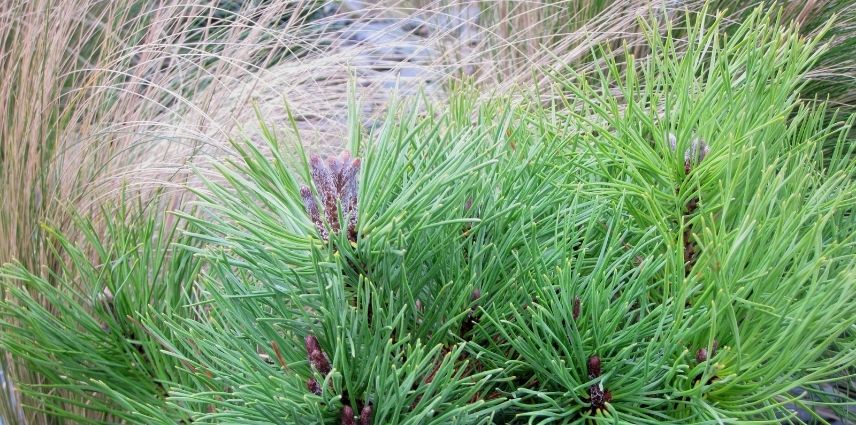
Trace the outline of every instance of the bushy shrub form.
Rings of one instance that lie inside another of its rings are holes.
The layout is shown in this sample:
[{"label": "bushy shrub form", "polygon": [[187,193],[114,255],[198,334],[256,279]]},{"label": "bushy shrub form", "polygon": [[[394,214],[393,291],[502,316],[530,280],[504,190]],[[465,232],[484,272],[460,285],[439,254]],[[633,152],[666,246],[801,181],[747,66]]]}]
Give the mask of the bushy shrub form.
[{"label": "bushy shrub form", "polygon": [[856,320],[856,271],[853,209],[856,202],[856,165],[846,135],[853,121],[828,120],[823,105],[805,105],[798,97],[806,72],[823,48],[758,11],[727,36],[718,30],[722,20],[689,19],[685,46],[651,32],[651,54],[645,63],[620,69],[609,59],[601,71],[580,76],[567,69],[555,74],[555,85],[568,94],[566,103],[479,101],[465,94],[453,98],[443,111],[394,108],[376,134],[353,132],[346,154],[323,159],[296,147],[304,167],[287,169],[291,146],[266,129],[266,148],[236,142],[237,159],[223,163],[197,196],[194,210],[180,213],[182,234],[174,234],[176,222],[140,205],[138,220],[116,219],[102,238],[93,233],[88,247],[75,247],[56,233],[56,246],[68,259],[68,268],[44,278],[13,264],[2,269],[6,300],[0,304],[0,344],[43,377],[43,384],[23,388],[36,408],[72,422],[183,423],[413,424],[562,423],[778,423],[791,417],[792,405],[831,404],[811,397],[821,383],[844,379],[856,360],[853,337]]}]

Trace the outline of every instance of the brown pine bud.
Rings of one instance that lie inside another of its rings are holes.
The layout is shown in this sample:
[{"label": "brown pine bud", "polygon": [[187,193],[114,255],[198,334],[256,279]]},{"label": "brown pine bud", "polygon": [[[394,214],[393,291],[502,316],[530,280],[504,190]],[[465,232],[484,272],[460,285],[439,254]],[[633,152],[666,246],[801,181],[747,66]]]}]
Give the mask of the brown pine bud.
[{"label": "brown pine bud", "polygon": [[[706,142],[699,138],[694,138],[691,142],[689,147],[684,152],[684,168],[685,174],[689,174],[692,170],[694,165],[702,162],[709,153],[710,149]],[[671,150],[675,151],[677,148],[677,139],[675,135],[670,132],[667,136],[669,146]]]},{"label": "brown pine bud", "polygon": [[473,329],[477,321],[474,316],[472,311],[470,311],[465,318],[461,325],[460,332],[460,336],[463,337],[470,333]]},{"label": "brown pine bud", "polygon": [[[589,386],[589,401],[592,414],[605,408],[606,403],[610,402],[612,399],[611,393],[601,387],[600,383],[595,383]],[[588,361],[588,370],[589,378],[592,379],[599,377],[601,374],[601,359],[597,356],[591,356]]]},{"label": "brown pine bud", "polygon": [[[478,322],[477,311],[476,307],[472,307],[468,312],[464,320],[461,325],[460,334],[462,337],[470,333],[475,326]],[[480,289],[476,288],[471,294],[471,300],[476,301],[480,299],[481,295]]]},{"label": "brown pine bud", "polygon": [[108,287],[104,287],[104,288],[101,293],[98,297],[98,300],[107,305],[110,305],[112,308],[112,304],[114,300],[114,297],[112,292]]},{"label": "brown pine bud", "polygon": [[687,214],[691,214],[695,212],[698,207],[699,199],[695,197],[689,200],[686,205],[686,212]]},{"label": "brown pine bud", "polygon": [[610,392],[603,389],[598,384],[594,384],[589,387],[589,401],[592,415],[598,411],[605,409],[607,403],[612,401],[612,396]]},{"label": "brown pine bud", "polygon": [[715,356],[718,349],[718,340],[713,340],[711,347],[711,351],[709,354],[707,348],[700,348],[697,352],[696,357],[697,363],[702,363],[706,361],[711,357]]},{"label": "brown pine bud", "polygon": [[371,404],[366,404],[362,409],[360,415],[360,425],[370,425],[371,423],[372,412],[372,408]]},{"label": "brown pine bud", "polygon": [[330,373],[331,367],[329,361],[325,355],[319,350],[315,350],[309,354],[309,360],[313,368],[321,374],[326,375]]},{"label": "brown pine bud", "polygon": [[356,425],[354,412],[350,405],[344,405],[342,409],[341,422],[342,425]]},{"label": "brown pine bud", "polygon": [[308,359],[312,367],[317,371],[323,375],[325,375],[329,373],[331,369],[328,359],[321,349],[320,345],[316,337],[310,334],[305,337],[305,345],[308,355]]},{"label": "brown pine bud", "polygon": [[311,155],[309,163],[310,167],[311,177],[321,195],[322,200],[329,196],[335,195],[335,190],[333,176],[327,162],[317,155]]},{"label": "brown pine bud", "polygon": [[339,157],[329,157],[325,160],[315,155],[311,156],[309,161],[311,178],[316,189],[322,205],[317,205],[308,187],[301,188],[301,194],[306,210],[316,227],[323,240],[328,240],[329,234],[325,225],[325,220],[334,233],[338,233],[340,229],[339,215],[345,219],[348,238],[352,243],[357,241],[358,191],[358,178],[361,162],[359,158],[351,159],[350,152],[344,151]]},{"label": "brown pine bud", "polygon": [[588,375],[590,379],[591,379],[601,376],[601,362],[599,356],[591,356],[588,361]]},{"label": "brown pine bud", "polygon": [[319,396],[323,393],[321,387],[315,378],[310,378],[307,383],[307,387],[310,392],[314,394]]},{"label": "brown pine bud", "polygon": [[691,143],[690,147],[685,153],[685,163],[694,163],[696,164],[702,162],[706,158],[710,151],[708,144],[703,140],[699,138],[694,138]]},{"label": "brown pine bud", "polygon": [[358,157],[349,163],[350,155],[346,150],[343,154],[343,168],[341,172],[340,200],[343,211],[342,214],[347,220],[347,225],[348,237],[351,242],[356,242],[358,234],[357,229],[358,205],[358,178],[361,162]]},{"label": "brown pine bud", "polygon": [[310,334],[305,337],[305,345],[307,354],[311,354],[314,351],[321,351],[320,345],[316,337]]},{"label": "brown pine bud", "polygon": [[575,322],[579,317],[581,313],[581,301],[579,297],[575,297],[573,301],[572,310],[572,316]]},{"label": "brown pine bud", "polygon": [[300,188],[300,194],[306,211],[309,217],[322,239],[326,241],[329,236],[316,201],[309,187],[304,186]]}]

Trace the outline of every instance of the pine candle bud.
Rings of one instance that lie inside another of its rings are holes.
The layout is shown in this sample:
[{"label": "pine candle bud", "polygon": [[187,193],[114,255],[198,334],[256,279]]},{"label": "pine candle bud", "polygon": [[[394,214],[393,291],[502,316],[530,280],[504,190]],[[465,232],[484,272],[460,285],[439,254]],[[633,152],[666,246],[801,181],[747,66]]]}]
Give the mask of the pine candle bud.
[{"label": "pine candle bud", "polygon": [[321,349],[317,338],[313,335],[307,335],[305,338],[305,344],[308,355],[308,359],[312,367],[322,375],[326,375],[330,372],[331,368],[329,361]]},{"label": "pine candle bud", "polygon": [[358,235],[356,230],[358,210],[358,176],[361,163],[359,158],[351,159],[350,152],[344,151],[339,157],[329,157],[326,161],[315,155],[310,156],[310,175],[322,204],[320,209],[310,188],[306,185],[300,188],[301,198],[307,213],[323,240],[328,240],[329,234],[325,225],[325,220],[333,232],[338,232],[341,226],[339,216],[346,220],[347,225],[348,239],[355,243]]},{"label": "pine candle bud", "polygon": [[[689,148],[684,153],[684,169],[686,174],[689,174],[692,169],[693,165],[702,162],[709,153],[710,149],[704,140],[698,138],[694,138],[691,143]],[[677,148],[677,139],[675,135],[669,132],[668,137],[669,148],[674,152]]]},{"label": "pine candle bud", "polygon": [[372,408],[371,404],[366,404],[362,409],[360,415],[360,425],[370,425],[371,423],[372,412]]},{"label": "pine candle bud", "polygon": [[325,375],[329,374],[331,370],[331,367],[326,357],[321,351],[315,350],[309,354],[309,360],[314,369],[318,371],[320,374]]},{"label": "pine candle bud", "polygon": [[718,348],[718,341],[714,340],[711,347],[710,357],[706,348],[701,348],[697,351],[696,358],[698,363],[702,363],[706,361],[711,357],[715,356]]},{"label": "pine candle bud", "polygon": [[[591,406],[591,411],[593,414],[600,410],[604,409],[606,404],[612,400],[612,397],[610,392],[603,389],[599,383],[595,383],[589,386],[589,402]],[[588,374],[590,379],[598,378],[601,374],[601,359],[597,356],[591,356],[588,361]]]},{"label": "pine candle bud", "polygon": [[[460,335],[463,336],[469,333],[474,327],[477,322],[476,313],[476,308],[475,306],[470,309],[461,326]],[[471,297],[471,301],[478,301],[481,296],[481,290],[477,288],[472,291]]]},{"label": "pine candle bud", "polygon": [[307,383],[307,387],[310,392],[318,396],[322,395],[322,391],[321,387],[315,378],[310,378]]},{"label": "pine candle bud", "polygon": [[300,188],[300,194],[308,215],[319,233],[322,239],[327,240],[328,238],[328,234],[316,202],[311,191],[308,187],[304,186]]},{"label": "pine candle bud", "polygon": [[341,424],[344,425],[356,425],[354,411],[350,405],[344,405],[342,409]]},{"label": "pine candle bud", "polygon": [[572,310],[572,316],[575,322],[579,317],[581,313],[581,301],[579,297],[575,297],[573,301]]},{"label": "pine candle bud", "polygon": [[588,361],[588,375],[590,379],[596,378],[601,375],[601,362],[599,356],[591,356]]},{"label": "pine candle bud", "polygon": [[688,214],[693,214],[696,210],[698,207],[698,198],[691,198],[687,203],[685,207],[687,215]]},{"label": "pine candle bud", "polygon": [[603,389],[598,384],[594,384],[589,387],[589,402],[591,406],[591,411],[593,414],[600,410],[605,409],[606,404],[612,401],[612,396],[610,392]]},{"label": "pine candle bud", "polygon": [[321,351],[321,347],[316,337],[310,334],[305,337],[305,346],[308,355],[314,351]]},{"label": "pine candle bud", "polygon": [[480,299],[481,295],[481,293],[480,289],[476,288],[477,289],[474,289],[472,293],[471,298],[472,301],[476,301]]},{"label": "pine candle bud", "polygon": [[705,141],[699,138],[694,138],[691,143],[689,148],[685,153],[685,163],[699,163],[703,161],[709,153],[710,150],[708,146]]}]

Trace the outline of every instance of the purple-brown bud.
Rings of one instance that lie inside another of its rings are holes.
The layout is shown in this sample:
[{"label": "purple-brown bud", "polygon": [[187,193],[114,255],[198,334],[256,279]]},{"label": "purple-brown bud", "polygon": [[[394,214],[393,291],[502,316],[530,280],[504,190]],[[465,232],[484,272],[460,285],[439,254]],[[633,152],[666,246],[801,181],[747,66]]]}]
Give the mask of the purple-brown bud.
[{"label": "purple-brown bud", "polygon": [[341,422],[342,425],[356,425],[354,411],[350,405],[344,405],[342,409]]},{"label": "purple-brown bud", "polygon": [[601,375],[601,359],[597,356],[591,356],[588,360],[588,375],[590,379],[596,378]]},{"label": "purple-brown bud", "polygon": [[325,355],[320,350],[315,350],[309,354],[309,360],[312,367],[322,375],[326,375],[330,373],[331,367],[329,361]]},{"label": "purple-brown bud", "polygon": [[[467,335],[474,327],[478,323],[477,312],[476,307],[472,307],[468,312],[464,320],[461,325],[460,334],[462,336]],[[476,301],[480,299],[481,295],[480,289],[476,288],[471,294],[471,300]]]},{"label": "purple-brown bud", "polygon": [[686,210],[687,214],[692,214],[697,210],[698,206],[699,200],[697,197],[693,197],[687,202],[686,206]]},{"label": "purple-brown bud", "polygon": [[310,334],[305,337],[305,344],[306,350],[308,354],[314,351],[322,351],[316,336]]},{"label": "purple-brown bud", "polygon": [[316,337],[310,334],[305,337],[305,345],[308,355],[308,359],[312,367],[321,374],[325,375],[329,373],[331,369],[328,359],[321,349],[320,345]]},{"label": "purple-brown bud", "polygon": [[372,412],[372,408],[371,404],[366,404],[362,409],[360,415],[360,425],[370,425],[371,423]]},{"label": "purple-brown bud", "polygon": [[315,155],[311,156],[309,161],[311,178],[317,191],[323,208],[319,208],[311,191],[308,187],[301,187],[301,196],[306,210],[323,240],[327,240],[329,235],[324,222],[328,223],[333,232],[338,232],[340,228],[339,215],[346,220],[346,226],[349,240],[353,242],[357,241],[358,189],[358,178],[361,162],[359,158],[351,159],[350,153],[345,151],[338,157],[328,157],[326,161]]},{"label": "purple-brown bud", "polygon": [[606,404],[612,401],[612,396],[610,392],[603,389],[598,384],[594,384],[589,387],[589,401],[591,408],[592,415],[599,410],[605,409]]},{"label": "purple-brown bud", "polygon": [[575,297],[573,301],[572,310],[572,316],[575,322],[579,317],[581,313],[581,301],[579,297]]},{"label": "purple-brown bud", "polygon": [[[603,389],[599,383],[596,382],[589,386],[589,401],[592,414],[605,408],[606,403],[611,401],[612,397],[610,392]],[[588,375],[590,379],[598,378],[601,374],[601,359],[597,356],[591,356],[588,360]]]},{"label": "purple-brown bud", "polygon": [[[684,166],[685,174],[689,174],[695,164],[702,162],[709,153],[710,149],[706,142],[703,140],[695,137],[691,142],[689,147],[684,152]],[[667,136],[670,149],[674,151],[677,149],[677,139],[674,134],[670,133]]]},{"label": "purple-brown bud", "polygon": [[321,387],[315,378],[310,378],[307,382],[307,387],[310,392],[318,396],[322,395],[322,391]]},{"label": "purple-brown bud", "polygon": [[712,343],[710,356],[706,348],[701,348],[697,351],[696,358],[698,363],[702,363],[706,361],[711,357],[715,356],[718,348],[718,341],[714,340]]}]

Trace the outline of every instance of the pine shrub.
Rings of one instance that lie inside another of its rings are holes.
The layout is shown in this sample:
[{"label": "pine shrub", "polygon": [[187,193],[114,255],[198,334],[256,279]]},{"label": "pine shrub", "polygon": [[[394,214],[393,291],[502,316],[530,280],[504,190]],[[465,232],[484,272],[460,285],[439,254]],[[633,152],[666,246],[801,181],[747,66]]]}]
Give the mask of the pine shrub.
[{"label": "pine shrub", "polygon": [[688,19],[684,45],[649,31],[652,52],[645,63],[620,68],[607,58],[601,71],[581,75],[565,69],[553,75],[556,88],[568,94],[566,103],[483,101],[461,93],[443,111],[394,108],[376,134],[354,133],[343,155],[327,158],[297,150],[304,166],[290,170],[287,145],[265,129],[266,148],[235,142],[238,157],[219,166],[220,176],[207,180],[191,211],[165,217],[141,205],[132,219],[116,218],[102,237],[90,232],[89,246],[77,247],[55,232],[56,249],[67,258],[67,267],[45,278],[13,264],[2,268],[4,300],[0,305],[0,345],[42,376],[42,384],[22,387],[28,406],[70,423],[400,424],[769,423],[795,420],[791,407],[838,403],[811,396],[823,383],[847,379],[856,358],[853,335],[856,328],[856,165],[846,136],[853,120],[829,120],[825,106],[805,105],[798,97],[807,71],[824,47],[758,10],[726,37],[719,29],[723,21],[699,15]]}]

